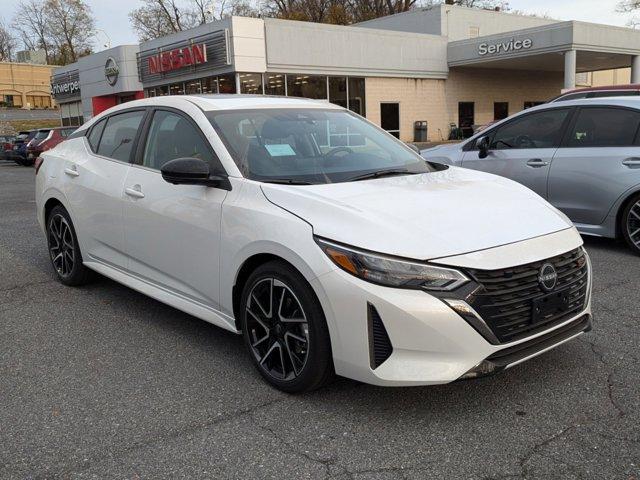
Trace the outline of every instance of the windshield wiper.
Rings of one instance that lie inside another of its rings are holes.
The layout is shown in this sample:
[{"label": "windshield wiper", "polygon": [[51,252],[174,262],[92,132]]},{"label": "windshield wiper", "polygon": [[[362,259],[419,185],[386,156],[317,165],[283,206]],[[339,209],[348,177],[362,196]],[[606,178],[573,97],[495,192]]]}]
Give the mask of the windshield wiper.
[{"label": "windshield wiper", "polygon": [[399,175],[411,174],[415,174],[418,172],[412,172],[406,169],[386,169],[367,173],[362,175],[356,176],[349,179],[346,181],[357,181],[376,178],[382,178],[380,177]]},{"label": "windshield wiper", "polygon": [[280,184],[291,185],[312,185],[312,183],[307,181],[298,180],[290,179],[270,179],[266,180],[260,180],[264,183]]}]

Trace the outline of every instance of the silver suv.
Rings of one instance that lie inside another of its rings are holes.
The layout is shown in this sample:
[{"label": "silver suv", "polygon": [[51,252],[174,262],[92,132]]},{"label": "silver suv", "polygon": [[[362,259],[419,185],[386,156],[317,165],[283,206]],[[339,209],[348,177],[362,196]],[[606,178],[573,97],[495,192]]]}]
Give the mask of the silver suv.
[{"label": "silver suv", "polygon": [[422,156],[430,161],[450,164],[497,174],[517,181],[532,189],[568,216],[583,234],[625,239],[628,245],[640,255],[640,98],[625,97],[576,100],[547,104],[526,110],[496,124],[461,143],[444,145],[421,151]]}]

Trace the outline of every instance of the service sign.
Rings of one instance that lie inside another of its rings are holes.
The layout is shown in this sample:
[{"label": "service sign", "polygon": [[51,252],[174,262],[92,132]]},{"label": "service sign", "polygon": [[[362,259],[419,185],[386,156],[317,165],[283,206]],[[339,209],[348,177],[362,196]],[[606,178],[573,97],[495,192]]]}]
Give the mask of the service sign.
[{"label": "service sign", "polygon": [[532,48],[533,42],[529,37],[521,40],[516,40],[512,38],[512,39],[495,43],[481,43],[478,47],[478,53],[480,56],[512,53],[522,50],[526,50]]},{"label": "service sign", "polygon": [[195,65],[202,64],[207,62],[207,51],[205,43],[195,44],[184,47],[162,52],[156,55],[147,57],[149,73],[154,74],[168,72]]}]

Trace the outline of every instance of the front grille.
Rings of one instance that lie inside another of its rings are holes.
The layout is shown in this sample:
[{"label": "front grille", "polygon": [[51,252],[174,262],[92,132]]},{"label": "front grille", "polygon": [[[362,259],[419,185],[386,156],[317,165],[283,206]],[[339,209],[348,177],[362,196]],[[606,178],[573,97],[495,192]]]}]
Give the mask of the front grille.
[{"label": "front grille", "polygon": [[391,356],[393,349],[392,345],[379,313],[373,305],[368,304],[368,328],[370,352],[370,363],[372,370],[378,367]]},{"label": "front grille", "polygon": [[[588,264],[584,250],[579,248],[558,256],[524,265],[497,270],[481,270],[473,269],[467,270],[469,274],[480,286],[467,301],[476,310],[501,343],[515,341],[556,325],[581,312],[585,307],[588,285]],[[556,269],[558,280],[553,292],[565,291],[569,300],[564,307],[533,323],[533,301],[549,294],[541,288],[538,279],[540,269],[546,263],[551,263]]]}]

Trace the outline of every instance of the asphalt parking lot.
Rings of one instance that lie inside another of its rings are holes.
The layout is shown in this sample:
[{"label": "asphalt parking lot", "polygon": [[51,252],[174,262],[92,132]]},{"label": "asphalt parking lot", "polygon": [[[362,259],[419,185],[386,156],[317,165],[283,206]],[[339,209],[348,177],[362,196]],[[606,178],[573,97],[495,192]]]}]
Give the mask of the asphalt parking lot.
[{"label": "asphalt parking lot", "polygon": [[253,369],[240,338],[103,278],[82,289],[65,287],[55,281],[35,215],[33,170],[0,160],[0,478],[34,478],[303,478],[368,479],[485,478],[640,479],[640,259],[612,240],[587,239],[595,273],[594,305],[595,327],[591,333],[495,377],[437,387],[384,389],[341,379],[321,391],[293,397],[269,388]]}]

